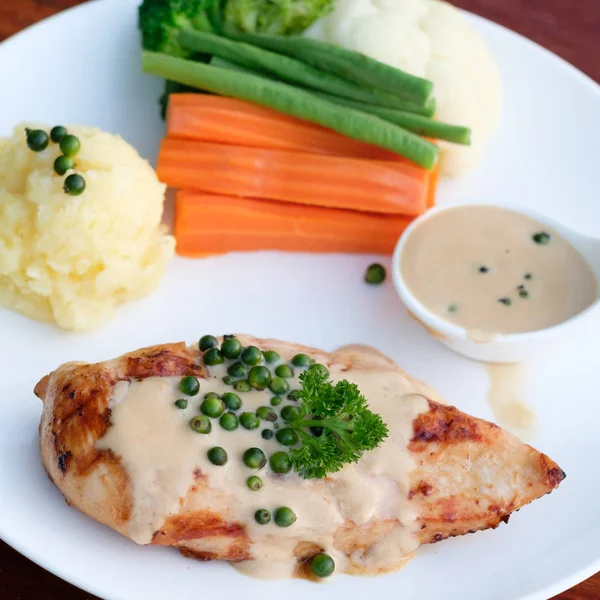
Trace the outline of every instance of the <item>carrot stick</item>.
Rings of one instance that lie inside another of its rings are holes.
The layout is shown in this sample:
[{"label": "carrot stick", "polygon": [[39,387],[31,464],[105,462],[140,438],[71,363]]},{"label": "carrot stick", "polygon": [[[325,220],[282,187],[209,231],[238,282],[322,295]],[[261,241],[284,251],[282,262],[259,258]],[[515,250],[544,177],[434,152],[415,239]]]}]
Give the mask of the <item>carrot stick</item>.
[{"label": "carrot stick", "polygon": [[166,138],[162,142],[158,160],[157,172],[160,180],[172,187],[234,196],[259,198],[363,211],[415,216],[425,211],[429,189],[429,171],[405,162],[377,161],[208,143]]},{"label": "carrot stick", "polygon": [[329,253],[333,252],[391,254],[400,235],[411,220],[405,217],[384,215],[253,199],[179,191],[176,196],[175,233],[178,254],[187,257],[196,257],[238,251],[272,250]]},{"label": "carrot stick", "polygon": [[408,161],[401,156],[383,148],[349,138],[327,128],[242,100],[219,96],[199,94],[172,94],[169,101],[167,119],[167,136],[173,138],[303,152],[380,160]]}]

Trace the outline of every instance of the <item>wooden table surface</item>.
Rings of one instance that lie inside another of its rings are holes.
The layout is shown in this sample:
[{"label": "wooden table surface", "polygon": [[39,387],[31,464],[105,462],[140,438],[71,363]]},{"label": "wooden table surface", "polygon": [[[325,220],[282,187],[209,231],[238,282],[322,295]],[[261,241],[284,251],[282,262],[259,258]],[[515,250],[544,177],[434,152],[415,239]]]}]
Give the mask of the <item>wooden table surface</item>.
[{"label": "wooden table surface", "polygon": [[[600,0],[472,0],[454,0],[454,4],[508,27],[543,45],[576,66],[600,83]],[[39,567],[0,541],[0,599],[8,600],[94,600],[94,597],[72,586]],[[0,0],[0,41],[22,29],[61,10],[80,4],[83,0]],[[600,600],[600,572],[587,581],[558,596],[554,600]]]}]

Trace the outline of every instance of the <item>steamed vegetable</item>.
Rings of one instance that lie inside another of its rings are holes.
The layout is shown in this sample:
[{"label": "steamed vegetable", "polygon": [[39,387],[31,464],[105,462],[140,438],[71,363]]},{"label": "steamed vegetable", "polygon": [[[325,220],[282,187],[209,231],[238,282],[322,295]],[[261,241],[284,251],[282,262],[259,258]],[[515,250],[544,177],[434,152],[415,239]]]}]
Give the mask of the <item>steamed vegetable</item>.
[{"label": "steamed vegetable", "polygon": [[182,57],[189,57],[194,52],[182,47],[179,41],[179,33],[185,27],[197,30],[209,31],[212,29],[205,10],[208,0],[144,0],[138,10],[138,24],[142,39],[142,47],[146,50]]},{"label": "steamed vegetable", "polygon": [[427,203],[429,172],[405,161],[377,161],[220,144],[166,138],[162,141],[157,164],[157,173],[161,181],[172,187],[243,197],[250,197],[361,211],[414,216],[424,213]]},{"label": "steamed vegetable", "polygon": [[[188,49],[182,47],[179,41],[179,33],[184,27],[196,30],[211,31],[211,26],[206,13],[206,9],[210,0],[144,0],[138,10],[138,26],[141,34],[142,48],[146,50],[182,57],[191,57],[194,53]],[[164,120],[169,100],[170,94],[197,91],[184,85],[166,80],[164,91],[159,100],[161,116]],[[207,61],[211,57],[195,55],[194,59]]]},{"label": "steamed vegetable", "polygon": [[329,13],[333,7],[334,0],[226,0],[221,10],[221,19],[223,24],[240,31],[249,32],[266,33],[274,35],[288,35],[301,33],[309,27],[318,19]]},{"label": "steamed vegetable", "polygon": [[240,98],[325,126],[349,137],[377,145],[397,153],[428,169],[433,167],[436,161],[438,152],[437,146],[401,128],[359,111],[339,106],[283,83],[274,82],[254,75],[232,71],[156,53],[143,52],[143,67],[146,72],[219,94]]},{"label": "steamed vegetable", "polygon": [[410,223],[410,219],[402,216],[382,215],[245,198],[195,193],[188,191],[179,191],[176,196],[175,233],[178,254],[187,257],[196,257],[240,251],[274,250],[308,252],[336,252],[376,254],[391,254],[400,235]]},{"label": "steamed vegetable", "polygon": [[[376,110],[370,110],[381,108],[381,109],[394,111],[394,109],[388,109],[366,103],[354,101],[313,89],[297,86],[301,89],[307,90],[321,98],[330,102],[356,108],[364,112],[378,116]],[[436,102],[434,97],[430,97],[425,103],[418,103],[402,98],[396,98],[397,109],[402,111],[430,117],[434,114],[436,106]],[[230,61],[227,61],[217,56],[213,56],[210,61],[211,66],[213,66],[250,74],[259,75],[277,81],[277,78],[272,74],[263,70],[245,67]]]},{"label": "steamed vegetable", "polygon": [[334,95],[380,106],[395,108],[402,107],[402,100],[392,94],[380,91],[375,88],[367,88],[359,86],[338,76],[329,74],[288,56],[269,51],[253,45],[234,41],[214,34],[187,30],[183,30],[180,36],[180,42],[184,47],[197,52],[206,53],[254,70],[265,71],[283,81],[323,91]]},{"label": "steamed vegetable", "polygon": [[433,92],[433,86],[430,81],[411,75],[384,63],[344,48],[309,38],[298,36],[281,37],[237,32],[225,26],[224,33],[233,38],[281,54],[293,57],[322,71],[336,75],[364,87],[378,89],[420,103],[426,102]]},{"label": "steamed vegetable", "polygon": [[192,52],[180,45],[178,35],[184,29],[209,32],[213,30],[211,22],[218,22],[219,26],[242,32],[257,33],[267,33],[275,35],[289,35],[302,33],[318,19],[330,12],[333,7],[333,0],[148,0],[144,0],[138,10],[138,24],[142,38],[142,47],[146,50],[182,57],[191,56]]},{"label": "steamed vegetable", "polygon": [[174,94],[171,99],[167,122],[167,137],[227,144],[341,156],[382,160],[403,160],[397,154],[366,143],[348,138],[336,132],[313,124],[243,100],[218,96],[197,94]]},{"label": "steamed vegetable", "polygon": [[[350,139],[336,132],[246,101],[217,96],[194,94],[174,94],[171,99],[167,123],[167,136],[172,137],[258,147],[383,160],[401,160],[397,154],[365,143]],[[407,115],[398,111],[390,111],[404,116],[416,126],[420,125],[424,135],[438,133],[441,139],[468,139],[468,130],[444,124],[416,115]]]},{"label": "steamed vegetable", "polygon": [[355,101],[348,98],[333,97],[329,94],[314,90],[315,94],[323,99],[370,114],[388,122],[395,124],[419,135],[462,145],[471,145],[471,131],[468,127],[453,125],[429,118],[427,114],[427,107],[422,111],[405,104],[404,110],[398,110]]},{"label": "steamed vegetable", "polygon": [[416,75],[425,76],[433,82],[439,107],[436,116],[439,120],[469,126],[473,132],[473,144],[468,148],[453,146],[443,146],[441,151],[442,173],[452,176],[458,176],[473,168],[481,159],[490,139],[499,126],[502,98],[502,83],[498,68],[490,50],[463,13],[449,3],[436,0],[401,0],[384,2],[377,0],[336,0],[334,11],[310,34],[326,42],[365,54]]}]

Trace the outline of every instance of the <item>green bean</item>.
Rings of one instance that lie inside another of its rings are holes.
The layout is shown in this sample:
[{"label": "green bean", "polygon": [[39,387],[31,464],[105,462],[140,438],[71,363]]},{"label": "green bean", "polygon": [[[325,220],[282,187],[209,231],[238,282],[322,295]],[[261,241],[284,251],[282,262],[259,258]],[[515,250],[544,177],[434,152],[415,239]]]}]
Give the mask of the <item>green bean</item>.
[{"label": "green bean", "polygon": [[235,41],[209,33],[184,30],[180,33],[179,40],[184,47],[197,52],[207,53],[253,70],[265,71],[275,76],[280,80],[293,84],[298,84],[338,96],[383,107],[402,108],[402,99],[397,96],[371,87],[365,88],[332,74],[322,71],[291,57],[264,49],[253,45]]},{"label": "green bean", "polygon": [[362,54],[334,45],[301,36],[285,36],[285,37],[225,31],[226,36],[278,53],[293,57],[316,68],[368,88],[373,88],[399,96],[423,104],[432,95],[433,85],[430,81],[414,76]]},{"label": "green bean", "polygon": [[215,93],[247,100],[329,128],[349,137],[385,148],[403,156],[423,167],[429,169],[435,165],[439,150],[437,146],[408,131],[367,114],[320,99],[311,94],[286,84],[271,81],[262,77],[215,67],[163,54],[143,51],[142,62],[144,71],[164,78]]},{"label": "green bean", "polygon": [[[397,109],[388,109],[370,104],[354,101],[316,90],[305,88],[299,88],[305,90],[333,103],[340,104],[350,107],[378,116],[376,109],[389,110],[395,112],[395,110],[422,115],[426,117],[430,117],[435,113],[436,105],[435,97],[430,97],[423,105],[412,101],[401,98],[397,98]],[[259,75],[275,81],[279,80],[273,74],[257,68],[253,69],[242,66],[237,63],[213,56],[210,61],[210,65],[213,66],[250,74]]]},{"label": "green bean", "polygon": [[418,111],[398,110],[354,101],[350,99],[337,97],[314,90],[314,94],[323,99],[354,109],[362,111],[399,126],[419,135],[464,145],[471,145],[471,130],[467,127],[448,124],[428,118],[433,112],[429,115],[413,114]]}]

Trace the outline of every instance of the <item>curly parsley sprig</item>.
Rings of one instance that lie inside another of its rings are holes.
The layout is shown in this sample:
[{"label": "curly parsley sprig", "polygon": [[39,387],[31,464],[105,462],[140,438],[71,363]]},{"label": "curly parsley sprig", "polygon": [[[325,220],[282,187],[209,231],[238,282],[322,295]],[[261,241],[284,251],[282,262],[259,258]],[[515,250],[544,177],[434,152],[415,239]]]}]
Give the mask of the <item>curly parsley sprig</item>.
[{"label": "curly parsley sprig", "polygon": [[299,434],[301,445],[288,451],[292,466],[303,477],[309,479],[320,479],[331,473],[339,471],[345,464],[357,462],[365,452],[376,448],[388,435],[388,428],[379,415],[370,411],[366,400],[356,385],[344,380],[334,384],[329,381],[329,373],[324,366],[316,364],[300,375],[302,387],[297,396],[301,403],[299,416],[286,425]]}]

